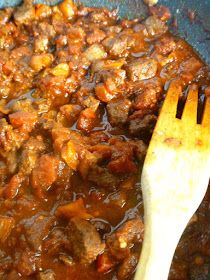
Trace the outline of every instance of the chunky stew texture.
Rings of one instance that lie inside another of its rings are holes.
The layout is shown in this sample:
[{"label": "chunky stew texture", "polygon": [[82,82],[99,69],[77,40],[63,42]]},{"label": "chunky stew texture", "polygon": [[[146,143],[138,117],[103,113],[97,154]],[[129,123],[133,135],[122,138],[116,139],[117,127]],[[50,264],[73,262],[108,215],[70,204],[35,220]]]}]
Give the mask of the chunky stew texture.
[{"label": "chunky stew texture", "polygon": [[[172,80],[177,80],[183,86],[183,95],[180,99],[180,112],[190,84],[194,83],[198,85],[200,94],[200,108],[205,98],[210,97],[210,74],[209,69],[185,41],[170,34],[166,23],[171,15],[167,7],[157,6],[150,8],[150,15],[147,19],[119,20],[115,11],[104,9],[77,6],[70,0],[66,0],[54,7],[38,4],[33,6],[32,1],[26,0],[19,8],[0,10],[0,280],[66,280],[70,279],[85,280],[97,279],[106,280],[121,280],[132,279],[139,256],[144,235],[143,208],[141,189],[139,182],[142,165],[156,120],[168,87]],[[170,273],[170,280],[210,280],[210,252],[209,191],[196,214],[192,218],[179,244]]]}]

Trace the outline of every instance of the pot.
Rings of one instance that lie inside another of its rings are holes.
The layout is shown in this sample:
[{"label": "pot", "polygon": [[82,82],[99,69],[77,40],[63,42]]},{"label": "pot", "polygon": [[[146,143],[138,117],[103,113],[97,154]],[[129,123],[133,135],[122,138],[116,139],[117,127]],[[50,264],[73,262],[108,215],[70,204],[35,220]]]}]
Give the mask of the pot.
[{"label": "pot", "polygon": [[[172,12],[173,18],[171,21],[170,28],[173,33],[175,33],[185,39],[199,54],[204,61],[210,66],[210,0],[199,0],[201,1],[193,0],[172,0],[174,1],[166,0],[159,0],[158,4],[162,4],[168,6]],[[118,9],[120,17],[126,17],[130,18],[141,17],[143,18],[147,15],[148,11],[142,0],[76,0],[75,2],[81,3],[87,6],[102,6],[113,9]],[[19,0],[0,0],[0,8],[19,5],[23,1]],[[33,3],[42,3],[54,5],[62,1],[60,0],[37,0]],[[195,13],[195,20],[190,19],[190,14]],[[178,26],[174,28],[173,22],[175,18]]]}]

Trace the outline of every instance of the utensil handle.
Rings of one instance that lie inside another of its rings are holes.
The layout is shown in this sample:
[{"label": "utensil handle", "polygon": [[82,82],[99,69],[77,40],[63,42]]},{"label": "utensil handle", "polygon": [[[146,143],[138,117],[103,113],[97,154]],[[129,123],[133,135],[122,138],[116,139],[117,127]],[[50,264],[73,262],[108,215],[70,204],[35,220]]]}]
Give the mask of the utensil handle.
[{"label": "utensil handle", "polygon": [[144,239],[142,251],[137,269],[135,277],[135,280],[167,280],[171,264],[175,250],[185,226],[184,219],[180,217],[176,217],[177,222],[175,222],[174,218],[170,219],[167,214],[155,213],[155,215],[153,211],[153,216],[150,216],[151,213],[145,216],[145,239]]}]

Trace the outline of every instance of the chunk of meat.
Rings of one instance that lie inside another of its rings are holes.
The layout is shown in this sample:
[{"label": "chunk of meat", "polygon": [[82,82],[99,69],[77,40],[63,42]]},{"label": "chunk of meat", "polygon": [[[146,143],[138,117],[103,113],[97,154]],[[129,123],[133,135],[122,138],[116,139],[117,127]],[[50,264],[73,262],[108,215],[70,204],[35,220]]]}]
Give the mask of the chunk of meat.
[{"label": "chunk of meat", "polygon": [[152,114],[147,114],[149,115],[146,115],[142,118],[135,118],[130,120],[129,129],[130,133],[133,135],[143,135],[141,134],[146,132],[151,133],[156,123],[157,119],[157,117],[156,116]]},{"label": "chunk of meat", "polygon": [[87,37],[86,39],[88,44],[93,45],[91,44],[100,43],[106,36],[106,35],[104,31],[98,28],[94,28],[93,31],[88,34],[87,33]]},{"label": "chunk of meat", "polygon": [[99,106],[100,103],[101,102],[92,96],[89,96],[88,98],[84,100],[83,104],[87,107],[91,109],[95,112],[96,112]]},{"label": "chunk of meat", "polygon": [[38,214],[30,218],[23,221],[23,227],[25,232],[25,236],[32,249],[36,251],[41,250],[41,246],[44,238],[46,238],[49,234],[52,227],[54,226],[55,222],[55,217],[51,216],[48,216],[44,214]]},{"label": "chunk of meat", "polygon": [[27,24],[31,22],[34,19],[35,15],[35,9],[33,5],[33,1],[31,0],[24,0],[24,4],[16,9],[16,12],[14,14],[14,18],[16,23],[19,24]]},{"label": "chunk of meat", "polygon": [[26,250],[22,252],[19,259],[18,260],[17,266],[17,270],[21,275],[25,276],[29,276],[35,273],[36,269],[37,269],[36,264],[38,258],[35,253],[26,249]]},{"label": "chunk of meat", "polygon": [[141,80],[153,78],[156,74],[157,70],[157,65],[158,67],[157,61],[151,58],[140,58],[136,60],[135,60],[128,64],[127,69],[128,78],[135,82]]},{"label": "chunk of meat", "polygon": [[125,98],[121,98],[117,99],[113,99],[108,103],[107,107],[109,118],[110,121],[112,125],[117,125],[126,123],[128,117],[129,111],[131,107],[131,101]]},{"label": "chunk of meat", "polygon": [[166,24],[157,17],[155,16],[151,16],[146,19],[144,24],[145,24],[149,37],[156,37],[160,36],[165,33],[168,29]]},{"label": "chunk of meat", "polygon": [[53,146],[55,151],[59,152],[61,151],[64,144],[69,140],[70,140],[71,136],[71,131],[67,128],[62,127],[58,127],[53,129],[52,130]]},{"label": "chunk of meat", "polygon": [[63,248],[68,248],[70,247],[69,240],[68,240],[64,230],[60,228],[56,228],[56,226],[49,234],[49,235],[43,242],[42,247],[43,251],[48,253],[48,254],[53,256],[59,253],[62,249]]},{"label": "chunk of meat", "polygon": [[71,122],[69,123],[72,124],[76,121],[76,120],[82,110],[82,107],[80,105],[76,104],[67,104],[65,105],[60,107],[60,112],[66,117],[67,121]]},{"label": "chunk of meat", "polygon": [[136,165],[132,159],[128,155],[124,155],[120,157],[109,162],[108,166],[109,170],[113,173],[119,174],[130,173],[136,173],[137,171],[138,170]]},{"label": "chunk of meat", "polygon": [[35,137],[30,137],[28,141],[23,145],[23,149],[20,160],[19,167],[19,171],[20,173],[24,173],[24,175],[29,175],[34,167],[35,167],[37,159],[38,159],[40,153],[44,151],[46,147],[43,141],[43,140],[42,136],[39,135]]},{"label": "chunk of meat", "polygon": [[91,108],[87,108],[81,112],[79,118],[78,117],[77,127],[78,129],[87,133],[91,131],[95,126],[97,122],[97,117],[95,112]]},{"label": "chunk of meat", "polygon": [[36,113],[32,113],[20,111],[9,115],[10,122],[13,127],[16,128],[22,127],[27,130],[31,131],[32,127],[33,128],[37,121],[37,117]]},{"label": "chunk of meat", "polygon": [[115,232],[107,238],[106,243],[110,253],[117,259],[121,259],[120,260],[125,258],[129,255],[130,251],[130,247],[135,243],[141,242],[143,238],[144,227],[143,222],[139,219],[136,219],[138,218],[128,221],[120,228]]},{"label": "chunk of meat", "polygon": [[27,131],[21,128],[15,129],[13,129],[13,127],[7,123],[6,119],[0,119],[0,153],[5,159],[8,155],[8,152],[13,151],[17,151],[15,150],[19,149],[23,142],[29,138],[29,131]]},{"label": "chunk of meat", "polygon": [[24,179],[23,175],[19,173],[18,173],[13,176],[12,177],[8,183],[7,185],[6,183],[3,193],[5,198],[6,198],[10,199],[15,198],[18,193],[22,183],[23,183]]},{"label": "chunk of meat", "polygon": [[39,36],[39,37],[35,39],[34,44],[34,50],[36,53],[43,52],[47,51],[48,49],[49,44],[49,40],[47,36],[43,35]]},{"label": "chunk of meat", "polygon": [[157,53],[162,55],[166,55],[170,53],[176,49],[176,42],[174,38],[170,36],[164,36],[158,40],[155,44],[155,49]]},{"label": "chunk of meat", "polygon": [[89,264],[96,260],[97,256],[103,252],[105,246],[102,242],[98,232],[97,232],[95,228],[91,223],[80,218],[74,217],[76,218],[72,218],[69,224],[68,229],[68,236],[70,241],[72,245],[72,249],[75,257],[82,263],[85,264]]},{"label": "chunk of meat", "polygon": [[90,169],[90,170],[87,177],[89,181],[94,182],[97,186],[101,187],[110,188],[116,187],[120,182],[120,178],[116,175],[111,173],[107,168],[103,168],[98,166],[95,166]]},{"label": "chunk of meat", "polygon": [[40,272],[38,276],[38,280],[55,280],[55,273],[53,271],[49,270],[42,272]]},{"label": "chunk of meat", "polygon": [[31,179],[32,184],[33,188],[39,192],[45,191],[56,181],[58,174],[59,161],[56,157],[46,154],[41,156],[37,163],[36,167],[33,169]]},{"label": "chunk of meat", "polygon": [[15,225],[15,221],[12,217],[4,216],[0,216],[0,243],[4,243],[10,235]]},{"label": "chunk of meat", "polygon": [[135,109],[140,110],[153,110],[157,107],[160,95],[159,89],[155,88],[146,88],[143,92],[138,95],[133,106]]},{"label": "chunk of meat", "polygon": [[111,55],[118,57],[122,57],[126,50],[127,50],[128,46],[128,36],[122,36],[120,37],[110,37],[106,38],[103,42],[104,47],[108,50]]},{"label": "chunk of meat", "polygon": [[106,252],[98,256],[97,261],[97,271],[100,273],[107,273],[113,269],[117,263],[116,264],[116,260],[114,260],[112,256],[111,256]]},{"label": "chunk of meat", "polygon": [[56,211],[56,215],[60,217],[64,217],[69,219],[73,217],[78,217],[84,219],[90,219],[92,216],[89,214],[88,213],[86,208],[85,207],[84,202],[82,198],[80,198],[75,201],[67,204],[65,205],[59,206]]},{"label": "chunk of meat", "polygon": [[160,20],[165,21],[169,20],[171,17],[171,13],[168,7],[161,5],[156,5],[151,7],[150,6],[149,10],[151,14],[152,15],[158,17]]},{"label": "chunk of meat", "polygon": [[118,270],[117,274],[119,279],[122,280],[129,279],[134,272],[138,263],[138,260],[139,258],[137,254],[131,254],[126,258],[124,259]]},{"label": "chunk of meat", "polygon": [[187,83],[191,82],[196,74],[203,65],[201,61],[198,59],[194,57],[192,57],[187,60],[186,60],[181,64],[180,69],[180,79],[183,83]]}]

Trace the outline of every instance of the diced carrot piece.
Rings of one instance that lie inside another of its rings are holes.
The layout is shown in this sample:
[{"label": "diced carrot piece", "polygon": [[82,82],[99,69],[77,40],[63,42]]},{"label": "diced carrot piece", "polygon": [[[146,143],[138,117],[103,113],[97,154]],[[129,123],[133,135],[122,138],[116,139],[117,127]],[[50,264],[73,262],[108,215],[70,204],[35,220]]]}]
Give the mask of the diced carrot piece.
[{"label": "diced carrot piece", "polygon": [[97,85],[95,89],[96,96],[103,102],[107,102],[106,103],[110,101],[112,99],[113,99],[114,96],[109,92],[104,84],[101,83]]},{"label": "diced carrot piece", "polygon": [[15,224],[15,220],[11,217],[5,216],[0,216],[0,243],[1,243],[5,242],[11,233],[12,230]]},{"label": "diced carrot piece", "polygon": [[37,166],[33,169],[32,174],[32,185],[36,190],[37,188],[38,192],[41,190],[46,190],[56,181],[58,174],[58,172],[59,160],[53,156],[45,154],[46,155],[42,155],[38,161]]},{"label": "diced carrot piece", "polygon": [[79,162],[78,156],[75,145],[72,141],[68,141],[68,143],[62,148],[61,155],[62,158],[67,164],[71,169],[76,170],[78,166]]},{"label": "diced carrot piece", "polygon": [[38,4],[36,5],[35,16],[38,18],[42,18],[50,16],[52,12],[52,10],[50,6],[43,4]]},{"label": "diced carrot piece", "polygon": [[87,209],[85,207],[84,202],[82,198],[80,198],[75,201],[65,205],[61,206],[58,207],[56,211],[56,215],[58,216],[62,216],[69,219],[73,217],[79,217],[83,219],[89,219],[93,217],[91,215],[87,213]]},{"label": "diced carrot piece", "polygon": [[73,1],[74,0],[64,0],[59,6],[59,8],[60,10],[67,19],[72,19],[76,13],[77,12],[77,8]]},{"label": "diced carrot piece", "polygon": [[86,132],[90,132],[95,126],[97,118],[96,114],[91,108],[87,108],[81,112],[77,123],[77,128],[81,130]]},{"label": "diced carrot piece", "polygon": [[52,69],[51,68],[50,73],[54,75],[55,76],[61,76],[68,77],[69,73],[69,65],[66,63],[61,63],[59,64]]},{"label": "diced carrot piece", "polygon": [[42,54],[38,55],[33,55],[31,58],[30,65],[32,69],[38,72],[42,70],[44,68],[49,66],[53,61],[53,55],[51,54]]}]

